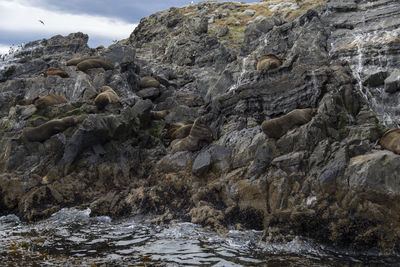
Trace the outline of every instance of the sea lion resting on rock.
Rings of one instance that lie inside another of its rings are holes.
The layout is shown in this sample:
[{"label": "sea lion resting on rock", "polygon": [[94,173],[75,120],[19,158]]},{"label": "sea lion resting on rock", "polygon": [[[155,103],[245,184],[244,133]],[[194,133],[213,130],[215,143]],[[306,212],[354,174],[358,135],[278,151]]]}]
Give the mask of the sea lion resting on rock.
[{"label": "sea lion resting on rock", "polygon": [[145,88],[149,88],[153,87],[154,88],[158,88],[160,87],[160,83],[155,78],[148,76],[146,76],[141,78],[139,83],[139,87],[143,89]]},{"label": "sea lion resting on rock", "polygon": [[39,98],[35,99],[34,101],[34,105],[39,109],[59,104],[67,103],[68,101],[65,97],[60,95],[54,94],[49,94],[49,95]]},{"label": "sea lion resting on rock", "polygon": [[393,152],[397,154],[400,154],[400,128],[396,128],[398,129],[393,129],[391,130],[386,132],[379,141],[379,144],[384,148]]},{"label": "sea lion resting on rock", "polygon": [[102,93],[98,94],[94,100],[94,102],[98,109],[100,110],[104,109],[104,107],[110,103],[116,103],[120,102],[120,100],[118,96],[114,90],[111,87],[107,86],[103,86],[99,88],[101,92]]},{"label": "sea lion resting on rock", "polygon": [[77,66],[78,70],[83,71],[85,71],[94,68],[102,68],[105,70],[110,70],[114,69],[114,64],[110,62],[100,59],[87,59],[77,64]]},{"label": "sea lion resting on rock", "polygon": [[42,142],[48,139],[53,135],[63,131],[68,128],[78,123],[80,119],[74,116],[75,117],[66,117],[62,119],[55,119],[36,127],[27,127],[22,130],[22,138],[28,141],[33,142]]},{"label": "sea lion resting on rock", "polygon": [[315,112],[315,109],[308,108],[306,109],[296,109],[280,117],[269,120],[264,121],[261,126],[263,131],[268,137],[273,138],[279,138],[285,134],[289,130],[306,123],[311,120]]},{"label": "sea lion resting on rock", "polygon": [[79,64],[80,62],[90,59],[100,59],[100,57],[98,56],[87,56],[89,57],[74,58],[67,61],[66,64],[68,66],[75,66]]},{"label": "sea lion resting on rock", "polygon": [[168,131],[168,134],[171,138],[172,140],[177,139],[181,139],[187,137],[190,133],[193,123],[183,124],[184,123],[181,123],[173,125],[172,126]]},{"label": "sea lion resting on rock", "polygon": [[265,71],[277,68],[282,65],[283,61],[283,60],[275,55],[271,54],[267,54],[260,59],[257,64],[257,69],[258,71],[265,70]]},{"label": "sea lion resting on rock", "polygon": [[151,114],[152,119],[157,120],[163,119],[164,118],[169,114],[172,112],[169,110],[162,110],[160,111],[150,111],[150,116]]},{"label": "sea lion resting on rock", "polygon": [[56,75],[62,78],[67,78],[69,77],[68,73],[65,72],[65,71],[53,68],[51,68],[47,69],[44,73],[44,77],[46,77],[52,75]]},{"label": "sea lion resting on rock", "polygon": [[17,104],[17,105],[24,106],[34,104],[34,102],[38,99],[40,98],[38,96],[37,98],[31,99],[23,99],[18,101]]},{"label": "sea lion resting on rock", "polygon": [[190,134],[186,137],[182,139],[177,139],[171,142],[172,151],[173,153],[180,151],[195,151],[199,149],[200,141],[212,142],[213,138],[212,132],[208,124],[210,118],[206,115],[200,117],[196,119],[192,127],[191,126]]}]

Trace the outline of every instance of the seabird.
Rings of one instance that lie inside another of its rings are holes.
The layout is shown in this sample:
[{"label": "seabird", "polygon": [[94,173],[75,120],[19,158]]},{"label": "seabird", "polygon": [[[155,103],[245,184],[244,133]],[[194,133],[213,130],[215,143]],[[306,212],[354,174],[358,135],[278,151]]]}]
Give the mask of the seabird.
[{"label": "seabird", "polygon": [[45,25],[43,21],[41,20],[37,20],[44,25]]}]

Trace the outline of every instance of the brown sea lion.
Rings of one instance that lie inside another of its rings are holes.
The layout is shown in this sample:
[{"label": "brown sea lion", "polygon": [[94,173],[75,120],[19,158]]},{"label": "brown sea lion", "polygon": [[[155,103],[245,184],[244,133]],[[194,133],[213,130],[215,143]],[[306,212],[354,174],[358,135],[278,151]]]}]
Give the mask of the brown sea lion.
[{"label": "brown sea lion", "polygon": [[60,95],[54,94],[49,94],[49,95],[39,98],[34,101],[34,105],[39,109],[59,104],[67,103],[68,101],[65,97]]},{"label": "brown sea lion", "polygon": [[98,56],[86,56],[88,57],[75,58],[68,60],[66,63],[67,66],[75,66],[82,62],[82,61],[90,59],[100,59],[100,57]]},{"label": "brown sea lion", "polygon": [[296,109],[280,117],[269,120],[264,121],[261,126],[263,131],[268,137],[273,138],[279,138],[285,134],[289,130],[306,123],[311,120],[315,113],[315,109],[308,108],[306,109]]},{"label": "brown sea lion", "polygon": [[182,124],[178,127],[172,128],[169,135],[170,135],[171,139],[181,139],[187,137],[190,133],[191,127],[192,129],[193,124]]},{"label": "brown sea lion", "polygon": [[111,87],[107,86],[103,86],[98,89],[102,92],[99,94],[98,94],[94,100],[94,102],[98,109],[100,110],[104,109],[104,107],[110,103],[116,103],[120,102],[120,100],[118,96],[114,90]]},{"label": "brown sea lion", "polygon": [[42,142],[48,139],[53,135],[63,131],[68,128],[78,123],[79,119],[76,117],[66,117],[62,119],[55,119],[36,127],[27,127],[22,130],[22,139],[32,142]]},{"label": "brown sea lion", "polygon": [[398,129],[393,129],[391,130],[386,132],[379,141],[379,144],[384,148],[393,152],[397,154],[400,154],[400,128],[396,128]]},{"label": "brown sea lion", "polygon": [[149,88],[151,87],[158,88],[160,87],[160,83],[155,78],[148,76],[146,76],[141,78],[139,84],[140,88],[144,89],[145,88]]},{"label": "brown sea lion", "polygon": [[265,71],[277,68],[282,65],[283,61],[284,60],[280,58],[275,55],[271,54],[267,54],[260,59],[257,64],[257,70],[260,71],[264,70]]},{"label": "brown sea lion", "polygon": [[151,118],[155,120],[159,120],[164,119],[167,115],[171,113],[171,111],[169,110],[162,110],[160,111],[152,111],[150,112]]},{"label": "brown sea lion", "polygon": [[69,77],[68,73],[65,72],[65,71],[53,68],[51,68],[47,69],[44,73],[44,77],[46,77],[52,75],[56,75],[62,78],[67,78]]},{"label": "brown sea lion", "polygon": [[17,105],[24,106],[34,104],[34,102],[38,99],[40,98],[38,97],[37,97],[33,99],[23,99],[18,101],[17,104]]},{"label": "brown sea lion", "polygon": [[212,131],[208,125],[209,121],[209,116],[205,115],[200,117],[196,119],[192,127],[188,136],[182,139],[177,139],[172,141],[171,145],[172,149],[171,148],[172,153],[180,151],[197,151],[200,147],[200,141],[212,142],[213,138]]},{"label": "brown sea lion", "polygon": [[110,70],[114,69],[114,64],[108,61],[101,59],[87,59],[83,61],[82,61],[78,64],[77,65],[78,70],[83,71],[84,71],[95,68],[102,68],[105,70]]}]

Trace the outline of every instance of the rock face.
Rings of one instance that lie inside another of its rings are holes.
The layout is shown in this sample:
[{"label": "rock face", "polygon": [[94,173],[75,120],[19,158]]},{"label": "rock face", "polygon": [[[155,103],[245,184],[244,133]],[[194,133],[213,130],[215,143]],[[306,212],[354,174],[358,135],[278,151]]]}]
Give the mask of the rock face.
[{"label": "rock face", "polygon": [[[93,213],[116,217],[144,213],[160,215],[160,220],[181,218],[220,230],[233,225],[265,231],[265,241],[288,239],[300,235],[339,247],[372,248],[388,252],[400,252],[400,223],[399,156],[389,150],[397,152],[397,131],[384,135],[385,127],[399,122],[396,70],[400,68],[398,31],[400,2],[388,0],[373,1],[303,0],[288,6],[269,1],[252,4],[233,2],[206,2],[156,13],[142,20],[129,38],[104,49],[91,49],[86,45],[88,36],[79,33],[33,42],[5,58],[0,68],[0,215],[15,213],[29,221],[46,217],[63,207],[90,207]],[[99,110],[93,101],[102,86],[113,88],[121,103],[107,105]],[[37,108],[33,105],[38,97],[51,94],[63,95],[69,102]],[[80,71],[78,66],[87,60],[110,62],[105,65]],[[42,74],[50,68],[66,71],[69,77]],[[43,131],[43,138],[29,138],[25,138],[36,131]],[[276,63],[266,62],[265,55],[275,55]],[[376,151],[378,139],[383,149]]]}]

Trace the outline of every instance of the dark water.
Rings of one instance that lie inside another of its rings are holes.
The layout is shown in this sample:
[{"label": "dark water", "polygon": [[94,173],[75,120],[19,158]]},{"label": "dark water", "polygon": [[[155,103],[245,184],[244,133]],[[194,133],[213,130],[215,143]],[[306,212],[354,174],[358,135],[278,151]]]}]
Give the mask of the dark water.
[{"label": "dark water", "polygon": [[107,217],[90,217],[90,210],[79,211],[74,209],[64,209],[46,220],[30,225],[21,223],[15,215],[0,217],[0,266],[180,266],[363,266],[368,263],[376,266],[389,265],[397,266],[400,258],[377,256],[353,256],[330,251],[323,247],[299,238],[286,244],[266,244],[259,241],[262,233],[258,231],[231,231],[224,236],[204,229],[199,226],[189,223],[173,223],[165,227],[150,225],[139,219],[129,219],[121,221],[112,221]]}]

